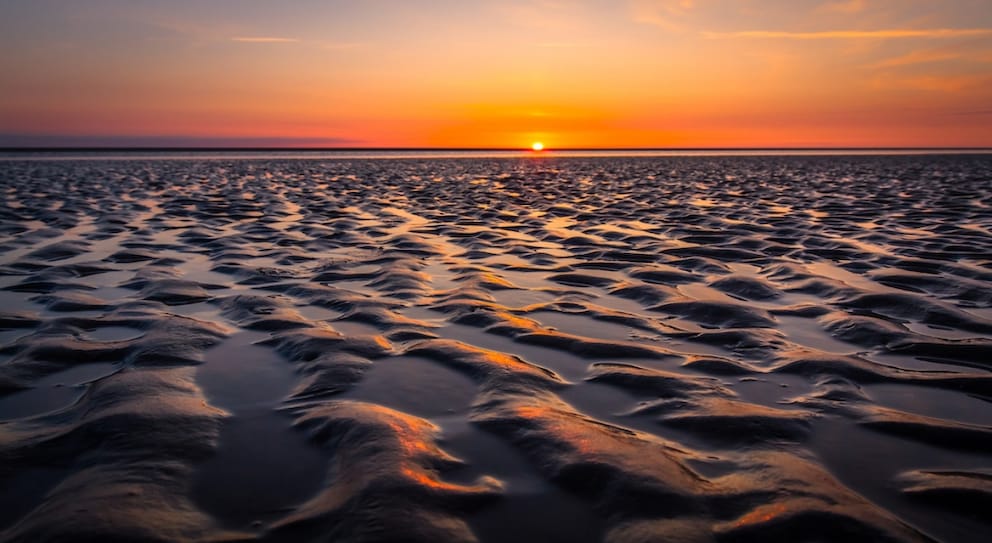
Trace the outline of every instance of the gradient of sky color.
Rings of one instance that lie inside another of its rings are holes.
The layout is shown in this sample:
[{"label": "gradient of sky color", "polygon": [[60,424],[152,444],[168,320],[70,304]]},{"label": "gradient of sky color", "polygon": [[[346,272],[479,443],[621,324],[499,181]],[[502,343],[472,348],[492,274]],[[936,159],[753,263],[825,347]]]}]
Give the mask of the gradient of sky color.
[{"label": "gradient of sky color", "polygon": [[550,147],[709,147],[992,146],[992,0],[322,0],[275,1],[255,0],[2,0],[0,14],[0,145],[238,145],[420,147],[526,147],[538,139]]}]

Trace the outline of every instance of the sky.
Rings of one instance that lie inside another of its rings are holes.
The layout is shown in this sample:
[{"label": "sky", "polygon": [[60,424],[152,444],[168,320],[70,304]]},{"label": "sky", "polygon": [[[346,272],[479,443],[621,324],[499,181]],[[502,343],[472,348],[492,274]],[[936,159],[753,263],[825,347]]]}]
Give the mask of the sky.
[{"label": "sky", "polygon": [[0,146],[112,146],[479,147],[522,148],[540,140],[549,148],[720,147],[992,147],[992,0],[299,0],[292,2],[253,0],[1,0],[0,17]]}]

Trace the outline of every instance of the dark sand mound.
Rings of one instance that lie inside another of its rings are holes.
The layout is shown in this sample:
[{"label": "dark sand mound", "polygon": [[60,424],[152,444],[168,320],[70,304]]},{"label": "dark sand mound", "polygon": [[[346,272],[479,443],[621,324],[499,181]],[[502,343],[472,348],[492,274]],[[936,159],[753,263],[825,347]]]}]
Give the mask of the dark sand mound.
[{"label": "dark sand mound", "polygon": [[275,295],[264,296],[248,295],[239,295],[221,300],[220,304],[223,310],[223,314],[243,328],[270,331],[276,331],[296,328],[311,327],[312,323],[292,308],[287,300]]},{"label": "dark sand mound", "polygon": [[710,327],[733,328],[775,328],[775,319],[770,314],[758,308],[750,307],[729,303],[719,302],[688,301],[667,303],[651,308],[655,311],[680,316]]},{"label": "dark sand mound", "polygon": [[505,385],[512,383],[533,383],[544,386],[563,385],[564,381],[552,371],[532,364],[518,357],[498,352],[481,349],[456,341],[439,339],[421,342],[408,349],[405,354],[423,356],[465,371],[478,380],[482,381],[490,386]]},{"label": "dark sand mound", "polygon": [[370,358],[379,358],[392,354],[392,346],[385,338],[376,335],[364,336],[345,336],[327,327],[285,331],[261,343],[271,346],[278,352],[295,362],[301,361],[306,362],[314,359],[329,352],[342,352]]},{"label": "dark sand mound", "polygon": [[47,416],[4,425],[0,435],[0,456],[4,460],[0,478],[22,477],[36,470],[58,466],[65,475],[21,521],[0,534],[4,541],[71,540],[126,540],[171,541],[186,539],[221,539],[222,533],[215,522],[193,505],[187,497],[192,465],[212,452],[223,411],[207,406],[188,369],[145,369],[120,372],[94,383],[76,406]]},{"label": "dark sand mound", "polygon": [[957,511],[967,511],[977,516],[984,516],[992,502],[992,474],[980,472],[940,471],[913,471],[902,475],[899,480],[903,485],[903,492],[914,499],[920,500],[935,506]]},{"label": "dark sand mound", "polygon": [[44,304],[48,311],[59,312],[94,311],[94,310],[109,309],[112,307],[102,299],[80,292],[66,291],[60,293],[37,296],[31,300],[37,303]]},{"label": "dark sand mound", "polygon": [[370,360],[345,352],[331,352],[303,362],[299,362],[297,371],[304,376],[300,380],[290,395],[290,400],[304,400],[337,394],[348,390],[362,379],[372,364]]},{"label": "dark sand mound", "polygon": [[911,320],[932,325],[949,327],[971,332],[986,334],[992,333],[992,321],[974,316],[964,311],[942,303],[931,301],[909,294],[864,294],[843,303],[844,307],[853,310],[865,311],[891,319],[902,320]]},{"label": "dark sand mound", "polygon": [[198,302],[207,300],[211,297],[202,286],[194,282],[175,279],[163,279],[155,281],[150,281],[142,287],[139,296],[143,299],[162,302],[167,305],[179,305]]},{"label": "dark sand mound", "polygon": [[835,356],[800,354],[780,359],[773,368],[774,372],[797,374],[808,377],[825,376],[836,376],[867,384],[891,382],[956,389],[970,392],[992,398],[992,375],[985,373],[961,373],[945,371],[923,371],[903,369],[873,362],[859,356]]},{"label": "dark sand mound", "polygon": [[692,356],[682,366],[703,373],[713,375],[747,375],[759,371],[743,363],[725,358],[710,356]]},{"label": "dark sand mound", "polygon": [[629,299],[634,300],[646,306],[653,306],[670,299],[679,296],[676,290],[655,285],[621,282],[616,284],[610,293],[616,296]]},{"label": "dark sand mound", "polygon": [[766,281],[761,279],[751,277],[727,276],[710,284],[710,286],[738,298],[746,300],[770,300],[781,297],[782,293],[777,288]]},{"label": "dark sand mound", "polygon": [[562,273],[549,276],[548,279],[568,286],[587,287],[604,287],[613,283],[614,279],[607,277],[590,274],[576,273]]},{"label": "dark sand mound", "polygon": [[691,401],[683,400],[664,400],[651,402],[639,407],[636,412],[640,414],[658,414],[660,423],[693,432],[713,441],[736,444],[768,443],[778,439],[801,440],[810,432],[809,422],[812,417],[806,412],[768,407],[726,398],[705,397]]},{"label": "dark sand mound", "polygon": [[663,285],[674,285],[698,282],[703,280],[705,276],[684,272],[672,267],[667,267],[658,266],[654,267],[639,267],[628,271],[628,276],[650,283],[655,283]]},{"label": "dark sand mound", "polygon": [[333,457],[323,490],[273,526],[271,535],[295,540],[372,541],[444,541],[473,542],[477,539],[457,513],[479,508],[499,495],[502,485],[492,478],[482,478],[470,484],[446,482],[441,475],[459,465],[458,460],[441,449],[436,442],[438,428],[427,421],[376,405],[345,401],[334,401],[300,411],[295,422]]},{"label": "dark sand mound", "polygon": [[722,331],[711,331],[696,333],[681,332],[672,334],[673,337],[679,337],[691,341],[720,347],[729,351],[741,351],[745,352],[762,351],[771,352],[787,348],[789,344],[782,333],[769,329],[735,329]]},{"label": "dark sand mound", "polygon": [[54,243],[44,246],[29,253],[26,257],[44,261],[54,261],[63,260],[75,257],[85,253],[89,245],[88,243],[78,240],[68,240]]},{"label": "dark sand mound", "polygon": [[[166,366],[199,364],[205,350],[219,343],[229,333],[229,328],[213,323],[166,313],[136,312],[132,317],[122,316],[100,319],[63,319],[3,347],[2,352],[14,355],[0,367],[0,375],[17,382],[28,382],[43,376],[83,364],[100,363],[113,363],[125,366]],[[124,325],[142,331],[139,336],[129,340],[99,341],[80,335],[80,329],[96,329]]]},{"label": "dark sand mound", "polygon": [[[610,540],[621,541],[663,540],[674,537],[689,541],[750,541],[770,537],[836,537],[857,541],[923,541],[927,539],[836,482],[814,464],[784,453],[753,454],[745,463],[749,471],[710,479],[689,467],[692,460],[703,463],[712,460],[644,434],[596,421],[545,395],[490,395],[476,406],[472,419],[484,428],[505,437],[526,453],[553,482],[595,503],[613,525]],[[766,489],[769,482],[777,492]]]},{"label": "dark sand mound", "polygon": [[634,365],[610,363],[598,363],[591,366],[587,380],[595,382],[602,382],[665,398],[676,397],[696,397],[702,395],[728,395],[732,394],[729,390],[722,386],[718,379],[703,377],[690,377],[683,374],[643,368]]},{"label": "dark sand mound", "polygon": [[992,427],[961,423],[932,417],[928,417],[876,406],[866,406],[861,409],[860,424],[879,431],[900,435],[907,438],[923,441],[937,446],[987,451],[992,444]]}]

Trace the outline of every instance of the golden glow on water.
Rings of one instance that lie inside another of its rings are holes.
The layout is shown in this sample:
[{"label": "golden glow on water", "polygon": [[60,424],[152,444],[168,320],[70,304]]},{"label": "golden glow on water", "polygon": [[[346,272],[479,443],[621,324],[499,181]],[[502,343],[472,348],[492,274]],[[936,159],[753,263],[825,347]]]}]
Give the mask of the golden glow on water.
[{"label": "golden glow on water", "polygon": [[772,522],[776,518],[783,516],[788,513],[788,509],[786,505],[781,503],[773,503],[755,508],[736,520],[734,525],[741,527],[756,524],[763,524]]}]

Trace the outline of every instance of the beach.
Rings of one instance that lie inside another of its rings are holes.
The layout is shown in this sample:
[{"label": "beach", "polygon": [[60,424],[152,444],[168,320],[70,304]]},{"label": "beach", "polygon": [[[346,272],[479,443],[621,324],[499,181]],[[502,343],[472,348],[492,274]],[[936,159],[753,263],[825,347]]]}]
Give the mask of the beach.
[{"label": "beach", "polygon": [[992,527],[992,227],[992,154],[859,154],[703,156],[557,156],[553,153],[514,156],[359,158],[224,156],[0,158],[0,541],[613,541],[985,541]]}]

